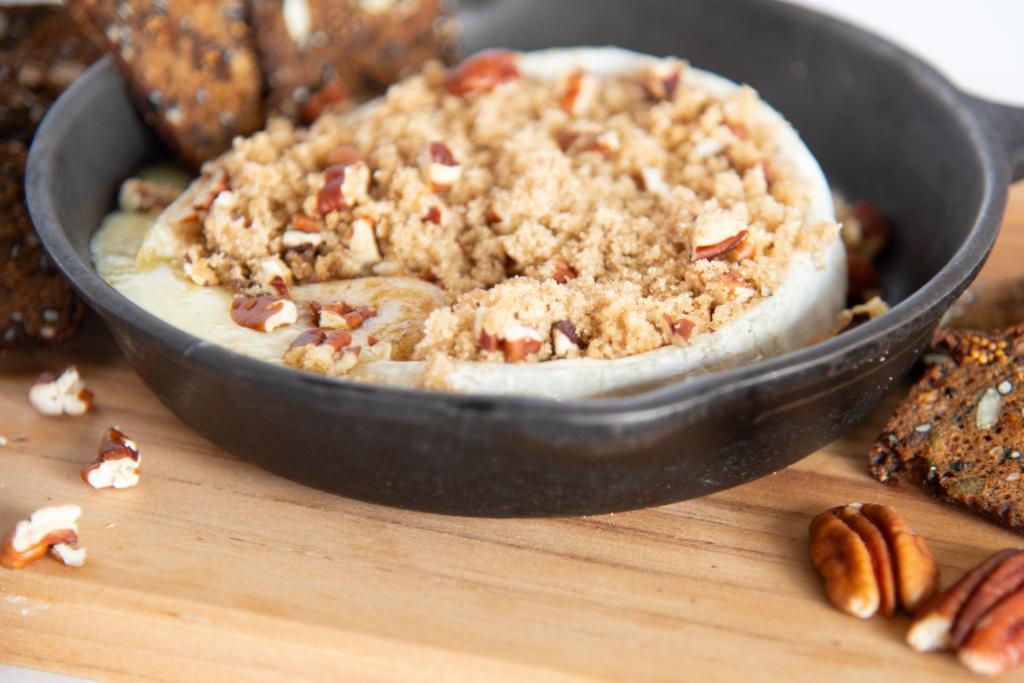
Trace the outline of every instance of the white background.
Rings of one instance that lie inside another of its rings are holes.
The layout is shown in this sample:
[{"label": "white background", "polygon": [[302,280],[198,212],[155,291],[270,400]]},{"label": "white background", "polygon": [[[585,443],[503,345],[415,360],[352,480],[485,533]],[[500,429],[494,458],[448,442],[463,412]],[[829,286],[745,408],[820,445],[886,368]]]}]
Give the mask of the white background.
[{"label": "white background", "polygon": [[[976,95],[1024,107],[1024,0],[790,0],[796,3],[826,11],[886,37],[924,58],[964,89]],[[0,665],[0,682],[5,683],[53,683],[77,680],[24,669]]]}]

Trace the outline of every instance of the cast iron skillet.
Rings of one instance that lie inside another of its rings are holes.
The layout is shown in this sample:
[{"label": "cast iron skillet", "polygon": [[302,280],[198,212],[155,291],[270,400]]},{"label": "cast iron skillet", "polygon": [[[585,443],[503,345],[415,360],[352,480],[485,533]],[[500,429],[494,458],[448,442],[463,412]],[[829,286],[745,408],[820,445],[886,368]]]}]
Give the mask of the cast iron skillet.
[{"label": "cast iron skillet", "polygon": [[993,244],[1010,180],[1024,175],[1024,112],[979,101],[961,93],[932,69],[881,39],[821,15],[789,5],[752,0],[505,0],[465,7],[467,53],[492,45],[519,48],[612,44],[655,54],[683,56],[696,65],[753,85],[796,126],[837,188],[876,203],[897,226],[884,270],[885,296],[897,306],[887,315],[819,345],[745,367],[710,374],[629,398],[559,402],[529,398],[451,395],[340,382],[247,359],[178,331],[130,303],[96,276],[88,254],[89,235],[112,205],[118,183],[160,150],[133,111],[115,69],[103,61],[80,78],[50,111],[37,136],[28,165],[30,210],[44,244],[85,300],[102,316],[127,359],[157,396],[188,425],[220,446],[281,475],[347,496],[426,511],[493,516],[597,513],[666,503],[714,492],[782,469],[860,422],[920,354],[941,315],[977,273]]}]

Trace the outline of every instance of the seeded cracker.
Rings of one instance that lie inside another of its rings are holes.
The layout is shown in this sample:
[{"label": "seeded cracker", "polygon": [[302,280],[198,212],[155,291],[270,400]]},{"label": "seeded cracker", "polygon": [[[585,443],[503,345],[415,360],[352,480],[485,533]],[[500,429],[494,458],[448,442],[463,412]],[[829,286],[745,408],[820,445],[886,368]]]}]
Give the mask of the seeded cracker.
[{"label": "seeded cracker", "polygon": [[261,126],[259,67],[252,47],[245,3],[240,0],[217,2],[206,0],[145,1],[139,0],[68,0],[67,6],[91,32],[93,37],[117,62],[146,121],[157,130],[165,141],[186,160],[197,165],[225,151],[234,136],[252,132]]},{"label": "seeded cracker", "polygon": [[956,503],[1016,530],[1024,530],[1024,486],[1022,482],[1024,437],[1024,325],[997,332],[945,331],[936,334],[933,351],[941,361],[929,368],[894,414],[870,454],[870,470],[882,482],[921,485],[941,499]]},{"label": "seeded cracker", "polygon": [[74,333],[82,313],[82,306],[62,277],[55,271],[34,234],[24,202],[24,170],[28,146],[37,126],[48,108],[60,93],[98,54],[63,10],[57,7],[2,7],[0,11],[0,350],[30,343],[54,344],[64,341]]},{"label": "seeded cracker", "polygon": [[414,72],[430,59],[449,59],[454,53],[454,24],[447,16],[444,0],[254,0],[250,3],[253,29],[268,92],[268,111],[310,121],[329,100],[346,96],[364,97],[378,94],[388,85]]}]

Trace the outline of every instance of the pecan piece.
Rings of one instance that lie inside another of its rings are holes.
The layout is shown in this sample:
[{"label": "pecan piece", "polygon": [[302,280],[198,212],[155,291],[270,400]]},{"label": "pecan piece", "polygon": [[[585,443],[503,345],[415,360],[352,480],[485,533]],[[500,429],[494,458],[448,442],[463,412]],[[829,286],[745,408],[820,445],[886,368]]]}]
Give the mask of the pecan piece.
[{"label": "pecan piece", "polygon": [[554,323],[552,326],[552,347],[555,355],[561,357],[566,357],[582,348],[583,343],[579,336],[575,327],[571,321],[563,320]]},{"label": "pecan piece", "polygon": [[270,332],[279,327],[295,323],[298,318],[298,309],[292,301],[276,296],[262,296],[256,297],[236,296],[232,302],[231,313],[232,320],[238,325],[261,332]]},{"label": "pecan piece", "polygon": [[0,565],[16,570],[41,557],[53,546],[60,544],[69,545],[77,542],[77,520],[81,514],[81,509],[74,504],[56,507],[46,507],[33,512],[28,520],[19,521],[0,541]]},{"label": "pecan piece", "polygon": [[677,91],[684,69],[684,65],[681,61],[674,59],[664,59],[652,63],[643,73],[642,84],[648,101],[655,102],[672,99]]},{"label": "pecan piece", "polygon": [[434,141],[429,144],[423,153],[422,164],[427,182],[430,183],[434,192],[447,192],[461,176],[462,166],[456,159],[451,150],[444,142]]},{"label": "pecan piece", "polygon": [[352,207],[357,203],[367,199],[371,180],[371,173],[368,165],[360,160],[349,164],[337,164],[327,167],[323,172],[325,183],[316,196],[317,211],[322,217],[334,211]]},{"label": "pecan piece", "polygon": [[554,262],[552,272],[552,279],[559,284],[563,284],[576,277],[578,274],[574,268],[567,262],[561,259],[559,259]]},{"label": "pecan piece", "polygon": [[321,306],[319,314],[319,326],[324,329],[344,329],[351,330],[359,328],[367,320],[377,315],[376,309],[366,306],[353,308],[343,302]]},{"label": "pecan piece", "polygon": [[308,246],[314,247],[320,244],[323,238],[321,232],[324,226],[323,221],[318,218],[312,217],[302,213],[297,213],[293,217],[291,222],[282,236],[282,244],[286,249],[290,249]]},{"label": "pecan piece", "polygon": [[915,620],[908,631],[906,637],[907,643],[918,652],[928,652],[954,647],[953,627],[962,609],[982,583],[987,580],[994,570],[1010,558],[1024,553],[1015,549],[1005,549],[994,554],[962,576],[957,582],[942,593]]},{"label": "pecan piece", "polygon": [[464,96],[474,93],[486,93],[503,83],[517,79],[519,75],[517,53],[505,50],[495,49],[480,52],[466,59],[448,72],[445,81],[446,92],[456,96]]},{"label": "pecan piece", "polygon": [[93,393],[86,388],[75,365],[69,365],[59,374],[46,372],[39,375],[30,389],[28,395],[30,403],[43,415],[64,415],[81,416],[90,410],[93,402]]},{"label": "pecan piece", "polygon": [[565,77],[559,102],[560,108],[571,116],[577,117],[583,115],[593,103],[597,93],[597,83],[595,78],[581,69],[577,69]]},{"label": "pecan piece", "polygon": [[307,99],[300,112],[300,121],[304,126],[312,123],[326,111],[351,99],[351,92],[338,80],[333,80],[327,84]]},{"label": "pecan piece", "polygon": [[105,488],[112,487],[117,489],[128,488],[138,484],[140,477],[140,452],[136,443],[115,427],[111,427],[104,433],[95,459],[81,471],[82,480],[94,488]]},{"label": "pecan piece", "polygon": [[672,341],[674,343],[688,343],[695,327],[695,323],[689,319],[684,317],[674,319],[665,313],[664,318],[669,325]]},{"label": "pecan piece", "polygon": [[694,225],[692,254],[693,260],[710,259],[725,253],[739,246],[749,235],[743,222],[730,212],[720,209],[714,209],[700,215]]}]

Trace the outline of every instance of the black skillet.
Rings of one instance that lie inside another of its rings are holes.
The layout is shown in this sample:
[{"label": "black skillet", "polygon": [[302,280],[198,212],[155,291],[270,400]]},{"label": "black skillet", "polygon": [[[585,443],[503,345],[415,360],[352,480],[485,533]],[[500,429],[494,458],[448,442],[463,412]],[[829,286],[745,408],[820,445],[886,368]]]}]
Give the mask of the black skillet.
[{"label": "black skillet", "polygon": [[42,241],[81,295],[102,316],[126,357],[153,392],[188,425],[220,446],[281,475],[347,496],[420,510],[496,516],[597,513],[666,503],[714,492],[782,469],[858,424],[917,358],[944,311],[976,275],[994,241],[1010,180],[1024,176],[1024,112],[983,102],[962,94],[934,70],[887,42],[830,18],[789,5],[753,0],[505,0],[464,6],[467,52],[496,45],[517,48],[611,44],[659,55],[676,55],[737,81],[750,83],[796,126],[832,181],[851,197],[874,201],[896,226],[883,270],[885,296],[897,306],[885,316],[822,344],[748,366],[702,376],[629,398],[556,402],[529,398],[451,395],[340,382],[247,359],[179,332],[129,302],[98,278],[87,255],[90,234],[111,206],[118,183],[160,150],[127,101],[121,80],[108,62],[99,63],[73,85],[49,113],[32,148],[28,172],[29,204]]}]

